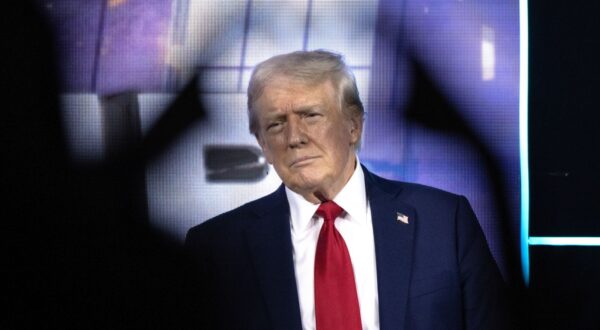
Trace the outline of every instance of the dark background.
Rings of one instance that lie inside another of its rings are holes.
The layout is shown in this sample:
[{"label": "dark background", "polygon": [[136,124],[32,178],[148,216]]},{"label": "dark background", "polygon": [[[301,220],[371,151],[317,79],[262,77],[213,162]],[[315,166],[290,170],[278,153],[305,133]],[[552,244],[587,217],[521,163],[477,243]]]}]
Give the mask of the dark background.
[{"label": "dark background", "polygon": [[[600,42],[598,36],[600,25],[597,15],[599,7],[597,2],[583,1],[573,2],[530,0],[529,10],[530,48],[530,107],[529,120],[530,142],[531,198],[530,236],[600,236],[600,165],[598,161],[600,149],[599,113],[600,63]],[[528,322],[532,329],[600,329],[600,246],[586,247],[530,246],[531,278]]]}]

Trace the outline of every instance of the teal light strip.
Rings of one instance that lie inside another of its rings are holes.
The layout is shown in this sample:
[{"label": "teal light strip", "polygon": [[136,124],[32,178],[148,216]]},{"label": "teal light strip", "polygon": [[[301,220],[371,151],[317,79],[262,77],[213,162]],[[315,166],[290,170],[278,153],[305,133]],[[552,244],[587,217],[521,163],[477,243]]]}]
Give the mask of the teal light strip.
[{"label": "teal light strip", "polygon": [[529,237],[529,245],[535,245],[558,246],[600,246],[600,237]]},{"label": "teal light strip", "polygon": [[524,281],[525,285],[528,286],[530,277],[529,268],[530,268],[529,255],[529,205],[530,201],[529,180],[528,141],[528,65],[529,56],[528,53],[529,42],[528,33],[528,0],[519,0],[520,48],[520,56],[519,63],[520,67],[519,90],[519,120],[520,166],[521,192],[521,235],[520,239],[521,253],[521,263]]}]

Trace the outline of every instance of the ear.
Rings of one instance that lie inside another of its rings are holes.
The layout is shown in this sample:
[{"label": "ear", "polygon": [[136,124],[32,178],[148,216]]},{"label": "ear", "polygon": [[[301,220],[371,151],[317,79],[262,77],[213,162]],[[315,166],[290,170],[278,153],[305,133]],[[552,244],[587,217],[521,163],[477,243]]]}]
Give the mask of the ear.
[{"label": "ear", "polygon": [[263,154],[270,165],[271,163],[272,165],[272,159],[270,151],[268,147],[268,146],[264,140],[264,139],[259,133],[255,133],[255,137],[262,150]]},{"label": "ear", "polygon": [[363,120],[362,116],[358,115],[354,115],[349,117],[349,124],[351,139],[352,144],[355,145],[360,142],[360,141],[362,134],[363,124]]}]

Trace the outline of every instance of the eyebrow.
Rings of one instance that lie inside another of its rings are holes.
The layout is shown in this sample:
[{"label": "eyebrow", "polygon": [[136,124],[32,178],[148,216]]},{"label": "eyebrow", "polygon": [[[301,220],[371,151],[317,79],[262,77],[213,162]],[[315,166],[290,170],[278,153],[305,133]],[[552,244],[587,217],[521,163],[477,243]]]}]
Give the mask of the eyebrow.
[{"label": "eyebrow", "polygon": [[312,104],[299,107],[292,110],[293,113],[304,113],[317,109],[321,109],[322,107],[323,106],[319,103],[314,103],[316,104]]},{"label": "eyebrow", "polygon": [[286,117],[286,114],[284,113],[276,113],[274,114],[266,115],[264,118],[265,121],[269,122],[274,120],[278,120]]},{"label": "eyebrow", "polygon": [[[298,114],[304,113],[317,109],[321,109],[322,107],[320,103],[314,103],[316,104],[305,105],[292,109],[291,113]],[[269,114],[265,115],[264,119],[268,120],[272,120],[282,118],[283,118],[288,114],[281,112],[272,112]]]}]

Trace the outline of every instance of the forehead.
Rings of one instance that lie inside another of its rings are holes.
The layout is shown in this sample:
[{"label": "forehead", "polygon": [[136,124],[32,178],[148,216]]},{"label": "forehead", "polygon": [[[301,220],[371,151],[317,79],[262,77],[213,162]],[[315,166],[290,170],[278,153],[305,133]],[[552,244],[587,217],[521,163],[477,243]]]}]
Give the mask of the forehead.
[{"label": "forehead", "polygon": [[314,84],[286,77],[276,77],[268,82],[265,86],[260,96],[255,102],[256,107],[259,112],[271,110],[283,110],[314,105],[333,105],[337,103],[336,92],[331,81],[329,80]]}]

